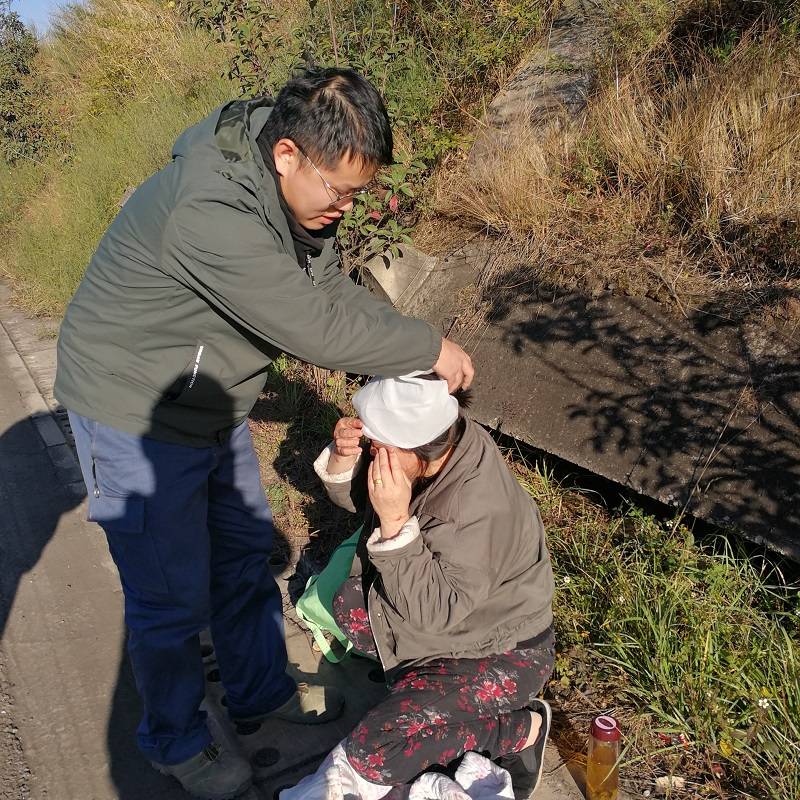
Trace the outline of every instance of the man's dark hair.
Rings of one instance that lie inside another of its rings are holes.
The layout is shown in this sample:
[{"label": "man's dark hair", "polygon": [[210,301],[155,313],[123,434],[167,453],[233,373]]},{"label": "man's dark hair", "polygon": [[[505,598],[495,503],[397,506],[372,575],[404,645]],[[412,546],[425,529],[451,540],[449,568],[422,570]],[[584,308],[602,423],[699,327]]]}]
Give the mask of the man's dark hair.
[{"label": "man's dark hair", "polygon": [[319,166],[333,170],[344,156],[361,160],[365,166],[383,166],[392,163],[393,140],[386,108],[377,90],[367,79],[351,69],[326,68],[307,70],[301,75],[292,79],[280,90],[269,118],[259,138],[271,148],[280,138],[290,139],[311,159]]}]

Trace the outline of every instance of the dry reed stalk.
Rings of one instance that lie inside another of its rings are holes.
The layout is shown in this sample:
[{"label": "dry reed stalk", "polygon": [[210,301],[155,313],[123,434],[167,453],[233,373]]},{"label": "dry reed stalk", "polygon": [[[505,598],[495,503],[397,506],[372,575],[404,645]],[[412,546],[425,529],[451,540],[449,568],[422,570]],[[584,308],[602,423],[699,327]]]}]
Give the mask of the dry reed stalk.
[{"label": "dry reed stalk", "polygon": [[744,304],[746,291],[779,281],[800,281],[800,44],[774,28],[760,26],[744,36],[725,59],[713,59],[703,50],[657,50],[648,64],[622,75],[613,69],[601,76],[582,126],[555,123],[544,127],[526,123],[497,134],[493,144],[434,184],[434,206],[439,213],[468,229],[481,228],[506,239],[519,252],[548,250],[549,258],[531,261],[531,270],[542,282],[569,287],[607,284],[630,294],[646,294],[684,309],[725,293],[733,303],[738,291]]}]

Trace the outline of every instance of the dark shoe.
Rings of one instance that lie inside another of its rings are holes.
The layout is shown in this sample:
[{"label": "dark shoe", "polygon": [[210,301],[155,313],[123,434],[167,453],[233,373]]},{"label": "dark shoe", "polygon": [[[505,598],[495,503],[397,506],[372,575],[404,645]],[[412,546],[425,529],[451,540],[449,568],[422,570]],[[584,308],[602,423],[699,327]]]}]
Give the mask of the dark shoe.
[{"label": "dark shoe", "polygon": [[538,737],[533,744],[518,752],[508,754],[496,759],[496,763],[510,773],[516,797],[521,799],[530,797],[535,791],[541,780],[545,748],[551,727],[552,713],[550,706],[546,701],[537,699],[527,706],[529,710],[540,714],[542,721]]},{"label": "dark shoe", "polygon": [[243,793],[251,786],[253,774],[250,765],[243,757],[226,749],[219,745],[212,743],[194,757],[175,765],[165,765],[151,762],[154,768],[163,774],[175,777],[189,794],[203,800],[231,800]]},{"label": "dark shoe", "polygon": [[268,713],[244,718],[237,718],[235,722],[261,722],[267,719],[274,718],[294,723],[311,725],[327,723],[341,716],[344,706],[344,699],[341,693],[333,687],[317,686],[311,686],[305,683],[299,683],[296,691],[283,705]]}]

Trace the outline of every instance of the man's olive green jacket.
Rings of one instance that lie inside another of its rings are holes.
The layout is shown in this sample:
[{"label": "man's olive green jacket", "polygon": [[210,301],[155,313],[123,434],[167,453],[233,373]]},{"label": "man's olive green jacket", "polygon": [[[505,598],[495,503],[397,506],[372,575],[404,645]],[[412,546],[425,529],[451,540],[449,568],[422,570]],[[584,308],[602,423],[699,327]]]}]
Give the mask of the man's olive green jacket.
[{"label": "man's olive green jacket", "polygon": [[255,139],[270,115],[271,99],[230,102],[184,132],[176,142],[171,162],[136,190],[106,232],[66,313],[59,339],[55,396],[68,409],[124,431],[190,446],[207,446],[223,442],[231,428],[246,418],[262,390],[268,365],[282,351],[319,366],[359,373],[394,376],[432,367],[439,354],[442,338],[428,323],[401,315],[341,273],[332,237],[306,270],[299,267],[286,218],[280,207],[274,179],[266,169]]}]

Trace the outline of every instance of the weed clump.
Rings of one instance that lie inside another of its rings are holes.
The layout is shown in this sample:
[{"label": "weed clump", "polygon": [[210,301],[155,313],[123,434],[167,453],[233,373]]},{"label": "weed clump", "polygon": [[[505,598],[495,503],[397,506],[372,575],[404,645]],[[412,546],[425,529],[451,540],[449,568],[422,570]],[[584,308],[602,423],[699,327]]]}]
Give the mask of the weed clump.
[{"label": "weed clump", "polygon": [[740,796],[789,800],[800,798],[800,780],[796,767],[800,744],[800,584],[786,577],[778,566],[720,536],[697,540],[680,524],[659,521],[632,507],[609,513],[579,491],[565,489],[545,470],[516,462],[516,473],[542,510],[556,577],[555,611],[559,652],[552,688],[566,710],[572,729],[559,732],[561,749],[582,754],[586,740],[575,731],[585,731],[592,714],[607,711],[622,717],[628,733],[621,774],[639,790],[651,787],[656,776],[680,775],[686,789],[672,796],[723,798]]},{"label": "weed clump", "polygon": [[749,312],[751,296],[775,285],[796,293],[800,288],[800,104],[797,88],[800,68],[800,26],[795,3],[767,9],[762,3],[684,2],[675,4],[652,1],[646,4],[623,4],[615,10],[614,49],[605,63],[598,64],[596,81],[580,126],[561,119],[545,128],[524,122],[510,135],[504,131],[481,163],[465,164],[454,181],[452,174],[438,183],[437,209],[457,222],[489,231],[532,262],[532,277],[544,284],[648,296],[683,310],[724,296],[730,311]]}]

